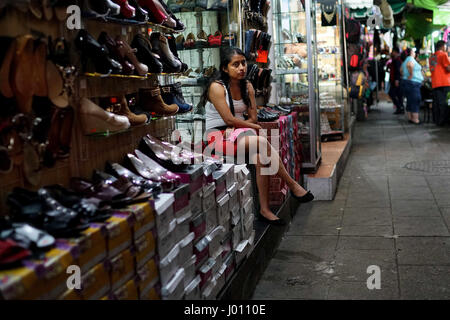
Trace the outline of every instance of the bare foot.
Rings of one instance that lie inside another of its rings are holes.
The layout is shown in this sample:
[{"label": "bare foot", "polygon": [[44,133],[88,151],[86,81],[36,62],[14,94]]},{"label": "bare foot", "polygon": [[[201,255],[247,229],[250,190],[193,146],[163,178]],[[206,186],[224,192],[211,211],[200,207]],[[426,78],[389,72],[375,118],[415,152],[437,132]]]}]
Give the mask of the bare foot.
[{"label": "bare foot", "polygon": [[279,219],[276,215],[272,213],[270,209],[265,210],[263,209],[262,208],[260,212],[262,216],[269,220],[277,220]]}]

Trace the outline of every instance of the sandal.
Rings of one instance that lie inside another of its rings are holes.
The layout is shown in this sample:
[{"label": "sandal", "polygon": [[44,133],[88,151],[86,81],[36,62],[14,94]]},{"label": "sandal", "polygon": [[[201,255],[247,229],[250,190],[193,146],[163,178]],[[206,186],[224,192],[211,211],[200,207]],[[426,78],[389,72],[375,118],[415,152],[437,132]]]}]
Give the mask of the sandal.
[{"label": "sandal", "polygon": [[0,238],[4,239],[8,238],[14,240],[18,244],[24,248],[28,249],[32,251],[36,250],[41,251],[45,251],[51,248],[55,243],[55,238],[51,235],[26,223],[13,223],[12,228],[0,232]]}]

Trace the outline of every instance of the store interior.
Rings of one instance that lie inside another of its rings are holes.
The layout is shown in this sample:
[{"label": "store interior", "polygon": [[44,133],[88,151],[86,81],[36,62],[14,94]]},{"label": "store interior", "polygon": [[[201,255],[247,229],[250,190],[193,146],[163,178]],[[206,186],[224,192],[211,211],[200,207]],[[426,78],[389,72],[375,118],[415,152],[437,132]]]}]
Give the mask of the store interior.
[{"label": "store interior", "polygon": [[[0,125],[0,299],[11,300],[204,300],[249,298],[267,262],[260,259],[272,255],[286,228],[269,225],[257,219],[259,204],[254,165],[229,163],[223,156],[202,156],[205,143],[205,102],[202,97],[210,80],[217,74],[223,47],[238,47],[244,52],[247,62],[247,79],[255,90],[258,124],[269,132],[267,140],[278,147],[281,159],[291,177],[314,194],[316,200],[332,200],[350,151],[355,122],[369,116],[370,106],[350,95],[346,84],[350,83],[349,20],[366,19],[374,12],[340,0],[311,1],[307,0],[198,0],[194,1],[162,0],[52,0],[32,1],[0,1]],[[286,183],[277,176],[270,176],[270,201],[274,213],[290,221],[300,205],[291,197]],[[359,40],[363,39],[364,54],[378,63],[382,56],[374,44],[377,30],[363,25]],[[387,48],[393,34],[400,37],[405,30],[396,26],[381,34],[382,43]],[[424,66],[435,42],[424,34],[421,45]],[[69,284],[68,268],[82,278]],[[373,92],[375,105],[382,88],[377,85]],[[432,30],[444,33],[444,26]]]}]

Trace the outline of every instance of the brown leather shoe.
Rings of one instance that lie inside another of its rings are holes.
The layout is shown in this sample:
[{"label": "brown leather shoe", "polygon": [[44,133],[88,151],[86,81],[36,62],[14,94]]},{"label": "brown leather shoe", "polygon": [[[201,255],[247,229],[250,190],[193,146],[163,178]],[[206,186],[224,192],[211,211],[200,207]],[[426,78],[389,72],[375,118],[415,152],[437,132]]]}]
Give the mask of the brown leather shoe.
[{"label": "brown leather shoe", "polygon": [[131,126],[136,126],[144,124],[147,122],[147,115],[143,114],[138,115],[134,113],[129,109],[127,100],[125,96],[124,95],[120,97],[119,98],[120,105],[119,110],[118,110],[114,113],[125,116],[129,119]]},{"label": "brown leather shoe", "polygon": [[161,92],[159,87],[155,88],[141,88],[139,91],[139,105],[146,111],[152,112],[156,115],[161,116],[168,116],[176,114],[180,108],[175,104],[167,105],[163,100],[161,96]]}]

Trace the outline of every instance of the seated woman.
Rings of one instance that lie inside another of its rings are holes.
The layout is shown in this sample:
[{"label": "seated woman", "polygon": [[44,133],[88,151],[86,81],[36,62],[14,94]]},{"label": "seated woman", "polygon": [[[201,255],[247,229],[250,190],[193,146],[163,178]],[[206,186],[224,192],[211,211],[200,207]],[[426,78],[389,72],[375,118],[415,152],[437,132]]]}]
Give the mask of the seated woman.
[{"label": "seated woman", "polygon": [[[284,225],[285,221],[277,217],[271,210],[269,206],[269,174],[267,174],[270,168],[277,168],[272,174],[276,174],[285,181],[291,191],[291,195],[300,202],[308,202],[314,199],[313,195],[302,188],[287,172],[279,155],[279,151],[275,150],[265,137],[255,134],[261,128],[257,123],[257,114],[254,89],[251,83],[246,80],[247,66],[244,53],[239,48],[225,48],[221,54],[221,61],[218,74],[209,84],[204,94],[206,117],[206,124],[208,147],[224,150],[223,154],[239,155],[241,151],[245,152],[247,160],[251,163],[256,165],[256,177],[261,209],[259,219],[274,225]],[[243,114],[247,112],[249,120],[245,120]]]}]

